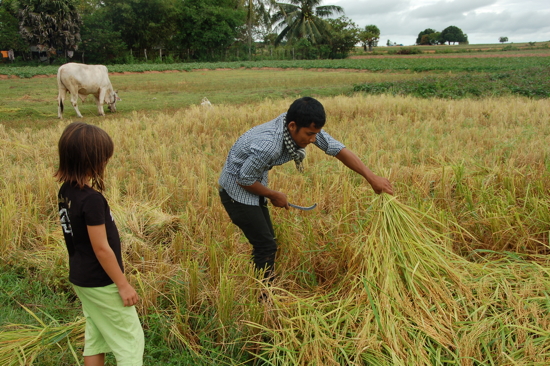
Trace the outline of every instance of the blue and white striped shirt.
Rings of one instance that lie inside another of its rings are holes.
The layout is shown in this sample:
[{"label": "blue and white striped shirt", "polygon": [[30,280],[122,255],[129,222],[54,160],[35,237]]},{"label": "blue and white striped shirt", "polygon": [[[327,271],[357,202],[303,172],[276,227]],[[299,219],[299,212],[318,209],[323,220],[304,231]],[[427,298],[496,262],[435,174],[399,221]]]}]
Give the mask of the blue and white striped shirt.
[{"label": "blue and white striped shirt", "polygon": [[[243,204],[259,206],[259,196],[248,192],[239,185],[249,186],[258,181],[267,188],[268,182],[268,171],[274,166],[281,165],[293,159],[285,147],[283,140],[284,118],[287,113],[283,113],[272,121],[256,126],[244,133],[235,143],[230,150],[219,179],[218,183],[228,194],[233,199]],[[334,139],[322,129],[317,135],[314,144],[330,156],[335,156],[345,147],[342,143]]]}]

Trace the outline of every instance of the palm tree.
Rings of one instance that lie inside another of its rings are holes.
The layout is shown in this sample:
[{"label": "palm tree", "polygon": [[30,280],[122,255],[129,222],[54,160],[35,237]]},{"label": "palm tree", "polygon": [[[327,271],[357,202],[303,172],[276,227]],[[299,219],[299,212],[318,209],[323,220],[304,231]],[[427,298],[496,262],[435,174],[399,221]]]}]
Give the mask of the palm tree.
[{"label": "palm tree", "polygon": [[77,4],[75,0],[19,0],[19,7],[20,33],[31,45],[40,45],[47,49],[75,50],[80,39],[80,28],[82,21],[77,9]]},{"label": "palm tree", "polygon": [[273,9],[277,4],[275,0],[242,0],[241,6],[246,10],[246,28],[245,35],[247,40],[249,51],[249,57],[251,57],[251,50],[254,39],[260,36],[264,39],[266,34],[270,33],[273,25],[273,21],[272,17]]},{"label": "palm tree", "polygon": [[295,39],[307,38],[313,44],[317,43],[323,39],[329,37],[328,29],[329,25],[322,19],[337,14],[343,13],[343,7],[332,5],[320,6],[321,0],[287,0],[291,3],[277,3],[279,11],[275,16],[276,20],[280,21],[280,25],[283,29],[275,41],[276,45],[286,38],[290,43]]}]

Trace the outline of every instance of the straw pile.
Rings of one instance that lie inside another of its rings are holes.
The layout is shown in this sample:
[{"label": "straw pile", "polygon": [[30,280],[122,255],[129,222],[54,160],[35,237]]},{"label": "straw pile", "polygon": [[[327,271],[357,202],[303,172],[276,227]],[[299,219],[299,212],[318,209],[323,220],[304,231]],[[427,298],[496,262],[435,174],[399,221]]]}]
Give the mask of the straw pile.
[{"label": "straw pile", "polygon": [[52,322],[47,324],[28,308],[21,305],[40,325],[38,326],[15,324],[4,326],[2,332],[0,332],[0,365],[6,366],[25,365],[32,365],[39,357],[52,348],[58,348],[60,354],[70,352],[74,358],[75,364],[80,365],[79,356],[75,350],[74,344],[83,342],[85,322],[83,318],[67,324],[60,324],[52,318]]},{"label": "straw pile", "polygon": [[[497,262],[475,263],[469,262],[452,252],[449,238],[431,229],[441,224],[401,203],[394,197],[384,194],[375,198],[369,210],[370,219],[357,239],[343,247],[341,256],[346,262],[347,270],[341,281],[329,293],[300,296],[287,292],[274,298],[273,306],[266,317],[267,325],[253,325],[269,335],[270,342],[260,343],[264,351],[258,356],[274,365],[290,364],[295,365],[361,365],[366,363],[376,365],[436,365],[440,364],[473,365],[479,360],[493,359],[494,364],[504,364],[520,354],[523,359],[542,365],[550,359],[550,342],[540,354],[542,342],[550,341],[550,332],[532,326],[528,319],[536,315],[547,325],[550,319],[544,309],[534,306],[528,312],[518,299],[537,299],[545,290],[530,283],[521,294],[510,290],[507,297],[494,307],[487,305],[502,296],[494,292],[501,286],[511,288],[527,278],[502,278],[510,271]],[[521,277],[536,269],[523,262],[516,262],[515,266]],[[511,341],[520,334],[524,341],[539,350],[538,354],[524,349],[522,344]],[[516,320],[510,313],[522,314]],[[540,277],[535,282],[545,283]]]}]

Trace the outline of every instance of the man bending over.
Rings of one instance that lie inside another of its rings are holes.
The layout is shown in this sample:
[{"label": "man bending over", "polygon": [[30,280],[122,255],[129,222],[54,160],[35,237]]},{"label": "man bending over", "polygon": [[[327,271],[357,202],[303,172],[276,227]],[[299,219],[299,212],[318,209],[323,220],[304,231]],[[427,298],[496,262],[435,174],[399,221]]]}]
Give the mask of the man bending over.
[{"label": "man bending over", "polygon": [[244,133],[235,143],[230,150],[219,179],[221,201],[234,224],[241,229],[253,248],[252,256],[256,269],[264,272],[264,279],[271,280],[273,276],[277,243],[267,204],[267,199],[276,207],[288,209],[289,204],[285,193],[268,188],[268,171],[273,167],[294,160],[298,171],[303,172],[302,163],[306,155],[305,148],[312,143],[329,155],[334,156],[350,169],[363,176],[377,194],[384,193],[393,194],[392,184],[387,179],[376,175],[352,152],[322,129],[326,120],[324,108],[320,102],[310,97],[304,97],[294,101],[287,112],[266,123],[257,126]]}]

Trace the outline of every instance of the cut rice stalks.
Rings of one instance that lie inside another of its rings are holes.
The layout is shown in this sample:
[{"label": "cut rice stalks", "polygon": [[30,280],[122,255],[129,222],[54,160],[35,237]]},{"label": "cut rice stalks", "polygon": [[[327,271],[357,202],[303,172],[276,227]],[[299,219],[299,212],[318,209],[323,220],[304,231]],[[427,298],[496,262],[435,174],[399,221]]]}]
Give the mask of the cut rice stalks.
[{"label": "cut rice stalks", "polygon": [[[373,214],[369,224],[364,233],[347,247],[349,260],[348,281],[357,284],[354,288],[361,301],[370,305],[382,338],[397,356],[403,359],[411,359],[411,355],[405,353],[411,344],[424,343],[420,349],[428,353],[430,343],[438,344],[452,356],[458,344],[455,329],[456,323],[467,319],[467,308],[475,302],[469,287],[464,281],[468,276],[468,270],[471,264],[450,250],[449,239],[426,225],[424,221],[436,221],[399,202],[394,196],[383,194],[374,199],[371,207]],[[426,354],[422,357],[428,359],[430,355]]]},{"label": "cut rice stalks", "polygon": [[83,343],[85,323],[85,319],[83,318],[67,324],[60,324],[48,315],[52,322],[48,324],[41,320],[38,316],[25,306],[20,305],[39,322],[40,326],[13,324],[6,325],[0,333],[0,365],[8,366],[23,365],[32,365],[42,353],[53,347],[58,347],[63,353],[68,349],[74,359],[76,365],[80,365],[79,357],[76,354],[74,344]]}]

